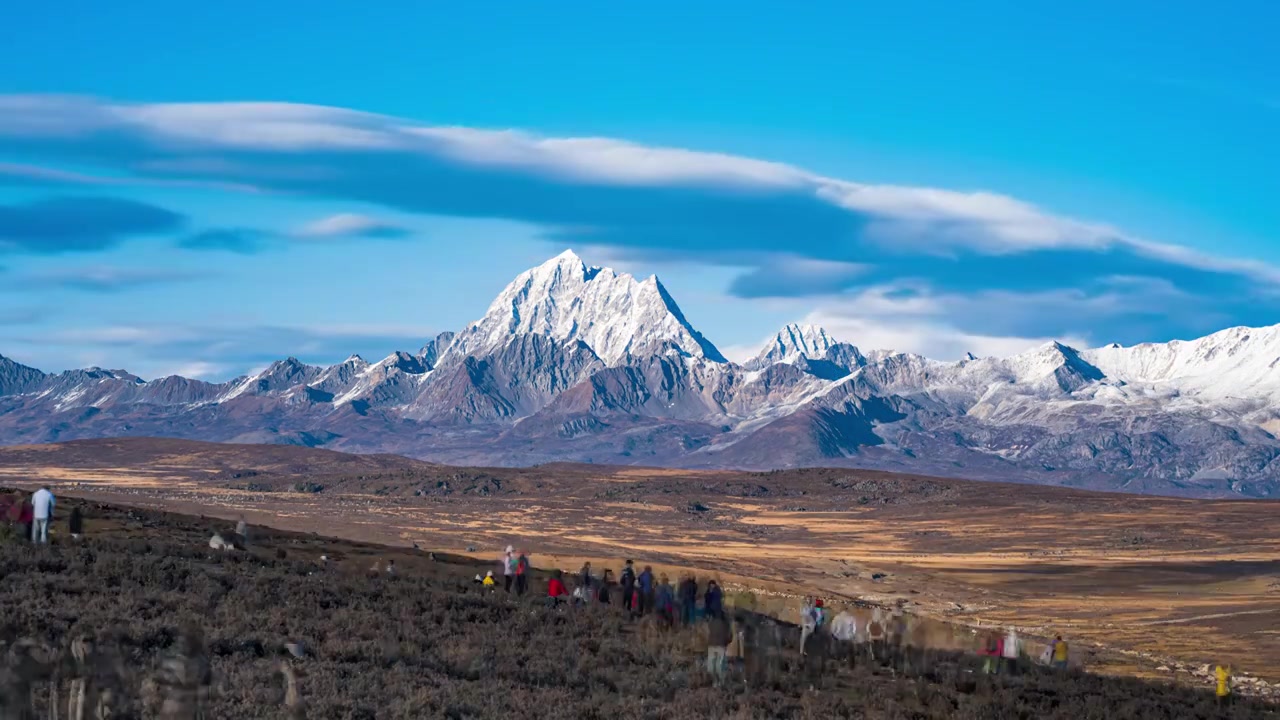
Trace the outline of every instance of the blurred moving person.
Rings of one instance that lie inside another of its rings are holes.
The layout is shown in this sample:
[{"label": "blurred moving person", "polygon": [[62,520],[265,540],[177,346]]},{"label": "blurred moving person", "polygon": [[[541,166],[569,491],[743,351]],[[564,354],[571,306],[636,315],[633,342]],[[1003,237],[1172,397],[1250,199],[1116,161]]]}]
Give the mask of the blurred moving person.
[{"label": "blurred moving person", "polygon": [[637,580],[640,592],[640,606],[639,610],[640,614],[646,614],[652,611],[654,600],[654,574],[651,566],[645,566],[644,570],[640,573]]},{"label": "blurred moving person", "polygon": [[23,539],[28,542],[33,541],[34,537],[33,533],[34,525],[34,510],[30,498],[23,497],[18,504],[17,515],[17,520],[22,532]]},{"label": "blurred moving person", "polygon": [[857,623],[854,615],[846,611],[842,611],[836,615],[831,624],[831,635],[841,643],[837,651],[840,656],[847,658],[851,665],[856,657]]},{"label": "blurred moving person", "polygon": [[998,633],[994,632],[986,633],[985,645],[980,654],[986,657],[984,664],[983,671],[987,674],[998,673],[1004,654],[1004,638]]},{"label": "blurred moving person", "polygon": [[723,593],[716,580],[709,580],[704,596],[704,612],[709,617],[722,617],[724,614],[723,601]]},{"label": "blurred moving person", "polygon": [[615,583],[613,574],[610,569],[605,569],[598,587],[597,600],[602,604],[611,604],[611,594]]},{"label": "blurred moving person", "polygon": [[33,513],[32,541],[38,543],[47,545],[49,524],[53,515],[55,500],[54,496],[47,486],[43,486],[32,495],[31,502]]},{"label": "blurred moving person", "polygon": [[68,520],[68,528],[70,536],[74,539],[79,539],[83,533],[83,519],[82,512],[79,506],[72,507]]},{"label": "blurred moving person", "polygon": [[678,597],[680,608],[680,617],[682,625],[688,626],[694,623],[696,616],[697,592],[697,583],[695,577],[691,574],[686,574],[680,583],[678,590]]},{"label": "blurred moving person", "polygon": [[1019,660],[1021,653],[1021,642],[1015,630],[1010,629],[1005,636],[1003,646],[1003,665],[1004,669],[1011,673],[1016,673],[1019,669]]},{"label": "blurred moving person", "polygon": [[632,602],[634,589],[636,585],[636,575],[634,569],[633,561],[629,559],[625,561],[620,581],[622,590],[623,606],[630,609]]},{"label": "blurred moving person", "polygon": [[1051,665],[1056,669],[1065,669],[1068,667],[1069,653],[1069,647],[1067,642],[1063,640],[1062,635],[1057,635],[1051,647]]},{"label": "blurred moving person", "polygon": [[515,573],[515,582],[517,595],[522,596],[526,593],[528,587],[529,561],[525,553],[521,552],[517,557]]},{"label": "blurred moving person", "polygon": [[722,614],[710,616],[707,655],[707,671],[714,677],[716,685],[722,684],[724,680],[727,661],[727,649],[732,641],[732,629],[727,619]]},{"label": "blurred moving person", "polygon": [[670,583],[667,575],[662,574],[659,578],[656,594],[655,605],[657,614],[660,621],[664,626],[669,627],[673,626],[675,621],[675,589]]},{"label": "blurred moving person", "polygon": [[807,597],[802,607],[801,622],[800,655],[807,655],[807,646],[809,638],[815,635],[821,626],[824,615],[822,600]]},{"label": "blurred moving person", "polygon": [[501,561],[504,575],[504,590],[510,594],[515,577],[516,567],[518,560],[512,545],[508,545]]},{"label": "blurred moving person", "polygon": [[552,578],[548,582],[548,596],[547,603],[549,607],[557,607],[570,596],[562,580],[563,572],[558,569],[554,571]]},{"label": "blurred moving person", "polygon": [[1216,689],[1216,697],[1218,705],[1225,705],[1231,701],[1232,693],[1231,682],[1232,678],[1232,674],[1230,665],[1219,664],[1215,667]]}]

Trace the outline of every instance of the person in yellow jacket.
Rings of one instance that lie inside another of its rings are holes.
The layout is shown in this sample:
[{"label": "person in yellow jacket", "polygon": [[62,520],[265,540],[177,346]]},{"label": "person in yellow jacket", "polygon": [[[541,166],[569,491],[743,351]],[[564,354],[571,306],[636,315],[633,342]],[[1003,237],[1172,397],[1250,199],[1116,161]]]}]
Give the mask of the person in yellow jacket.
[{"label": "person in yellow jacket", "polygon": [[491,588],[495,586],[496,582],[494,579],[492,571],[488,571],[481,584],[485,587]]},{"label": "person in yellow jacket", "polygon": [[1216,692],[1217,700],[1219,704],[1223,704],[1229,701],[1231,694],[1231,669],[1229,665],[1218,664],[1215,669],[1215,675],[1217,683]]},{"label": "person in yellow jacket", "polygon": [[1055,639],[1051,647],[1052,651],[1051,658],[1052,666],[1057,669],[1065,669],[1068,667],[1069,649],[1067,642],[1059,635]]}]

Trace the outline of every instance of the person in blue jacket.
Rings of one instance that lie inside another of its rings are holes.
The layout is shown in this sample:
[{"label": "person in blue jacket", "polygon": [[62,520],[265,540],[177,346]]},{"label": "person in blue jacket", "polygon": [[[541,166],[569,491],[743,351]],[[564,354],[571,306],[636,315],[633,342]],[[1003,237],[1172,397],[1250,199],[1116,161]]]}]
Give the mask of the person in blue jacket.
[{"label": "person in blue jacket", "polygon": [[723,594],[721,589],[715,580],[709,580],[707,588],[704,597],[704,614],[710,618],[717,618],[723,616]]},{"label": "person in blue jacket", "polygon": [[651,566],[646,566],[638,577],[638,583],[640,591],[640,614],[644,615],[652,611],[654,595],[654,576]]}]

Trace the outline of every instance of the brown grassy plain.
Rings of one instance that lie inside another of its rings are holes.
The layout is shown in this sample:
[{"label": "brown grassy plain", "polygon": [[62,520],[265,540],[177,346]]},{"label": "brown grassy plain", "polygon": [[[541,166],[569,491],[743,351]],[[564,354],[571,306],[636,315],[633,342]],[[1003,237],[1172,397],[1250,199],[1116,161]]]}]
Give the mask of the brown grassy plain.
[{"label": "brown grassy plain", "polygon": [[1205,682],[1192,674],[1205,664],[1224,661],[1263,680],[1280,683],[1280,534],[1275,523],[1280,504],[1263,501],[1206,501],[1106,494],[1027,485],[970,482],[859,471],[822,469],[758,473],[622,469],[599,466],[551,465],[525,469],[453,468],[390,458],[360,459],[291,448],[283,461],[279,449],[138,439],[0,449],[0,485],[52,484],[59,491],[87,498],[229,518],[245,515],[250,523],[352,539],[494,557],[509,542],[532,551],[536,565],[575,569],[588,558],[596,566],[619,566],[625,556],[673,573],[687,567],[771,594],[772,610],[791,620],[800,596],[811,591],[833,598],[903,605],[912,613],[970,626],[1011,626],[1041,638],[1063,633],[1090,668],[1104,672]]}]

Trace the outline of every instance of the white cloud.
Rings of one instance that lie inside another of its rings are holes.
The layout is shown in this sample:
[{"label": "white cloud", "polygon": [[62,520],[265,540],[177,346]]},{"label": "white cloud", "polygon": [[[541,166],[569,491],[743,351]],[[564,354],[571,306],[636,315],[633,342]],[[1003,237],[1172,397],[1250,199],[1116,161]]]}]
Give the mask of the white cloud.
[{"label": "white cloud", "polygon": [[198,361],[177,365],[171,370],[160,372],[156,377],[162,377],[174,375],[194,379],[221,379],[227,371],[226,367],[220,364]]},{"label": "white cloud", "polygon": [[169,269],[143,268],[126,268],[103,265],[66,268],[21,276],[15,281],[15,287],[28,288],[54,287],[102,293],[119,292],[142,287],[199,280],[208,276],[203,273]]},{"label": "white cloud", "polygon": [[[207,156],[221,152],[297,153],[301,151],[376,152],[389,158],[438,158],[474,168],[497,168],[580,182],[624,186],[712,186],[725,190],[800,192],[832,205],[867,214],[881,222],[878,232],[895,241],[939,242],[998,252],[1049,247],[1091,247],[1120,242],[1145,252],[1169,253],[1165,247],[1128,238],[1109,228],[1058,217],[1013,198],[989,192],[963,193],[944,189],[864,184],[818,175],[790,165],[727,154],[642,145],[609,138],[547,138],[519,131],[423,126],[394,118],[337,108],[285,103],[126,104],[63,96],[0,96],[0,138],[74,140],[111,132],[134,144],[137,155],[129,165],[182,162],[189,172],[200,173],[199,161],[224,164],[203,168],[218,174],[236,164]],[[941,224],[951,232],[936,233]],[[911,230],[930,229],[925,235]],[[1180,256],[1190,263],[1198,258]]]},{"label": "white cloud", "polygon": [[[338,108],[287,103],[206,103],[130,104],[67,96],[0,96],[0,138],[65,145],[108,139],[128,144],[134,152],[122,169],[152,168],[215,176],[206,179],[255,186],[291,176],[279,163],[251,168],[219,154],[264,153],[285,157],[307,151],[338,152],[354,157],[378,157],[393,163],[417,158],[451,162],[474,171],[487,168],[580,183],[611,186],[708,187],[723,191],[795,193],[869,217],[869,237],[899,247],[938,253],[956,247],[997,254],[1052,248],[1101,249],[1117,245],[1151,258],[1198,268],[1246,273],[1280,283],[1280,271],[1258,262],[1217,259],[1182,248],[1135,238],[1108,226],[1056,216],[1020,200],[992,192],[960,192],[936,188],[865,184],[815,174],[791,165],[726,154],[642,145],[606,137],[548,138],[519,131],[425,126],[396,118]],[[323,164],[311,169],[319,178],[341,170]],[[23,166],[24,173],[56,172]]]},{"label": "white cloud", "polygon": [[724,357],[733,362],[739,363],[743,363],[755,357],[765,345],[768,341],[768,338],[764,338],[758,344],[752,345],[741,345],[717,346]]},{"label": "white cloud", "polygon": [[405,229],[389,222],[366,215],[354,213],[340,213],[313,221],[302,226],[294,233],[298,237],[308,239],[323,239],[339,237],[397,237],[408,233]]},{"label": "white cloud", "polygon": [[435,328],[381,324],[297,326],[279,326],[229,322],[221,324],[197,324],[171,325],[132,324],[23,332],[13,328],[0,339],[0,346],[22,362],[49,372],[90,365],[107,365],[128,370],[148,379],[177,374],[219,382],[292,355],[313,364],[336,364],[354,352],[378,360],[396,350],[415,352],[439,331]]},{"label": "white cloud", "polygon": [[[1107,224],[1065,217],[1002,193],[863,183],[814,173],[786,163],[595,137],[544,137],[522,131],[440,126],[338,108],[282,103],[135,104],[61,96],[0,96],[0,154],[17,153],[56,165],[146,181],[228,183],[275,192],[424,214],[506,220],[538,227],[545,238],[570,245],[607,247],[626,259],[683,258],[744,272],[729,290],[738,297],[807,297],[821,300],[852,290],[862,292],[866,307],[855,314],[891,330],[890,314],[904,313],[925,330],[957,328],[955,340],[1003,346],[1004,338],[1037,340],[1051,333],[1078,337],[1102,320],[1101,334],[1127,342],[1188,333],[1209,323],[1258,324],[1280,313],[1280,270],[1266,263],[1224,257],[1141,238]],[[321,220],[301,232],[314,239],[344,232],[394,233],[365,215]],[[60,179],[25,167],[8,175],[45,183]],[[1117,275],[1147,281],[1122,290],[1099,280]],[[1177,295],[1176,310],[1159,305],[1171,295],[1150,284],[1165,280]],[[1030,308],[1044,316],[1027,323]],[[896,288],[877,297],[873,289]],[[920,307],[902,306],[909,297]]]},{"label": "white cloud", "polygon": [[943,323],[924,320],[887,321],[872,318],[840,315],[826,309],[816,311],[807,316],[803,321],[824,327],[835,339],[854,344],[864,351],[885,350],[914,353],[936,360],[959,360],[968,352],[980,357],[990,356],[1008,357],[1056,340],[1077,347],[1089,347],[1084,338],[1069,338],[994,336],[967,333]]}]

